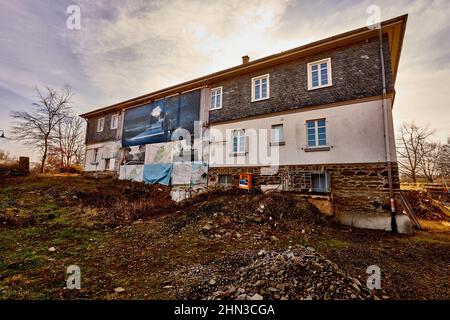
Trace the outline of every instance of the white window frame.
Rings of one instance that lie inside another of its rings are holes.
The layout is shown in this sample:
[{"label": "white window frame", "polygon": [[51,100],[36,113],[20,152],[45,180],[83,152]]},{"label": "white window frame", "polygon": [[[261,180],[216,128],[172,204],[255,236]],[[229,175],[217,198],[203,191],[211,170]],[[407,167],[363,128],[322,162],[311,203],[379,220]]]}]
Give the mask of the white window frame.
[{"label": "white window frame", "polygon": [[[306,147],[309,148],[317,148],[326,147],[329,145],[328,140],[328,123],[326,119],[327,118],[317,118],[319,119],[314,119],[308,120],[305,122],[306,134]],[[318,122],[322,120],[325,121],[325,144],[321,145],[319,143],[319,137],[318,128],[319,130]],[[314,122],[315,124],[314,128],[315,130],[315,145],[309,145],[309,133],[308,122]]]},{"label": "white window frame", "polygon": [[[266,74],[264,75],[258,76],[251,79],[251,90],[252,88],[251,95],[251,100],[252,102],[264,100],[269,99],[270,95],[270,74]],[[266,97],[262,97],[262,85],[260,85],[260,98],[256,99],[255,96],[255,82],[258,80],[263,80],[261,79],[266,79],[267,84]]]},{"label": "white window frame", "polygon": [[[308,90],[312,90],[327,87],[332,86],[332,77],[331,62],[331,58],[326,58],[324,59],[308,63],[307,66],[308,86]],[[314,65],[318,65],[318,69],[319,85],[317,86],[313,86],[312,75],[312,68]],[[322,84],[322,79],[320,69],[320,64],[321,64],[326,62],[327,66],[327,84]]]},{"label": "white window frame", "polygon": [[[277,143],[283,143],[285,138],[284,131],[284,125],[281,123],[277,124],[272,125],[271,130],[271,142],[276,144]],[[281,127],[281,137],[279,140],[275,140],[275,136],[276,128],[279,128],[277,127]]]},{"label": "white window frame", "polygon": [[93,165],[97,165],[99,163],[98,160],[99,148],[94,148],[89,150],[92,150],[92,159],[91,164]]},{"label": "white window frame", "polygon": [[[217,110],[222,108],[222,104],[223,88],[221,85],[220,87],[218,87],[211,89],[211,96],[210,103],[211,101],[210,110]],[[219,106],[217,106],[217,92],[219,92],[220,93]],[[213,104],[213,96],[215,97],[214,102]]]},{"label": "white window frame", "polygon": [[[232,137],[231,141],[232,145],[232,153],[236,155],[243,154],[245,154],[246,147],[246,143],[245,130],[243,129],[236,129],[232,131]],[[237,147],[235,151],[234,142],[236,138],[237,140]],[[239,132],[239,133],[242,133],[238,135],[235,134]],[[242,137],[242,141],[241,139]]]},{"label": "white window frame", "polygon": [[97,120],[97,124],[96,131],[98,132],[102,132],[104,129],[105,118],[103,116],[102,118],[98,118]]},{"label": "white window frame", "polygon": [[111,122],[110,126],[111,130],[117,129],[119,124],[119,114],[113,114],[111,117]]},{"label": "white window frame", "polygon": [[[219,175],[218,179],[218,183],[221,185],[226,186],[232,186],[233,184],[233,179],[232,175]],[[230,177],[231,179],[231,181],[230,182],[226,181],[225,183],[221,183],[220,180],[220,178],[221,176],[226,177]]]}]

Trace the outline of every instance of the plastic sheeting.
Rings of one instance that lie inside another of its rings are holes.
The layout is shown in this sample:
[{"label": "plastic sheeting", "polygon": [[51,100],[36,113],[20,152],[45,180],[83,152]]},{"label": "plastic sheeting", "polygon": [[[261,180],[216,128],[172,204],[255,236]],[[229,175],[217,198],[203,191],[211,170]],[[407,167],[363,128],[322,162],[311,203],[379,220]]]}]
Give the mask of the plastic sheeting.
[{"label": "plastic sheeting", "polygon": [[206,184],[207,182],[208,167],[206,163],[200,162],[193,162],[192,165],[192,169],[191,178],[192,184]]},{"label": "plastic sheeting", "polygon": [[207,184],[207,167],[206,163],[200,162],[179,162],[174,164],[172,176],[172,185],[188,185]]},{"label": "plastic sheeting", "polygon": [[175,185],[189,185],[191,182],[191,173],[192,169],[191,162],[177,162],[179,163],[174,163],[172,177],[172,184]]},{"label": "plastic sheeting", "polygon": [[169,163],[167,164],[148,164],[144,165],[144,171],[143,176],[144,182],[150,184],[154,184],[158,183],[164,185],[170,185],[171,178],[173,169],[173,163]]},{"label": "plastic sheeting", "polygon": [[120,165],[120,170],[119,179],[122,180],[130,180],[140,182],[144,181],[143,180],[143,172],[144,166],[142,165],[122,165],[121,167]]},{"label": "plastic sheeting", "polygon": [[152,144],[146,144],[146,151],[145,162],[146,164],[161,163],[169,163],[173,162],[173,154],[172,156],[174,146],[176,142],[166,142],[168,143]]}]

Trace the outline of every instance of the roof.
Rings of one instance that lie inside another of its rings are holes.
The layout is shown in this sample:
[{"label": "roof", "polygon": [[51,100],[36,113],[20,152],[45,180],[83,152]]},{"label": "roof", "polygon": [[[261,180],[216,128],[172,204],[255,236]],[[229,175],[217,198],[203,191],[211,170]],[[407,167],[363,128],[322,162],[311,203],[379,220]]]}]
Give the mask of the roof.
[{"label": "roof", "polygon": [[[253,61],[216,72],[188,81],[156,91],[82,114],[81,117],[88,118],[123,109],[142,105],[163,97],[206,86],[212,83],[260,69],[265,68],[313,54],[374,37],[378,35],[379,30],[366,27],[362,27],[357,29],[330,37],[262,58]],[[381,27],[383,34],[388,34],[389,45],[391,52],[391,62],[394,84],[397,74],[398,66],[405,32],[408,15],[406,14],[381,22]]]}]

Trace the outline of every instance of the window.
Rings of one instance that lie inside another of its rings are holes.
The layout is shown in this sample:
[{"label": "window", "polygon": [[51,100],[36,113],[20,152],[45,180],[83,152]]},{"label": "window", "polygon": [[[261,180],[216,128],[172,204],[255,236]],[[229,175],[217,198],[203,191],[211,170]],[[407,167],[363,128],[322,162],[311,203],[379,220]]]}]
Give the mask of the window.
[{"label": "window", "polygon": [[232,138],[233,144],[233,153],[237,154],[238,153],[244,153],[245,151],[245,131],[242,129],[238,130],[235,130],[234,129]]},{"label": "window", "polygon": [[105,166],[104,170],[106,171],[110,170],[110,159],[105,159]]},{"label": "window", "polygon": [[92,157],[93,156],[92,164],[98,164],[98,153],[99,149],[97,148],[96,147],[93,151]]},{"label": "window", "polygon": [[253,78],[252,79],[252,102],[255,101],[266,99],[269,97],[269,74]]},{"label": "window", "polygon": [[308,90],[320,88],[330,86],[332,85],[331,68],[331,59],[327,58],[319,61],[308,63],[307,67],[308,71]]},{"label": "window", "polygon": [[222,107],[222,87],[218,87],[211,90],[211,105],[210,109],[212,110],[219,109]]},{"label": "window", "polygon": [[324,119],[320,119],[316,120],[311,120],[306,122],[307,126],[307,142],[309,147],[321,146],[325,146],[327,144],[326,135],[326,120]]},{"label": "window", "polygon": [[273,125],[272,128],[272,143],[277,144],[284,142],[284,135],[283,124],[279,124],[277,125]]},{"label": "window", "polygon": [[314,192],[318,192],[322,193],[329,192],[330,190],[330,177],[328,173],[326,172],[320,172],[316,173],[312,173],[311,176],[311,191]]},{"label": "window", "polygon": [[111,129],[114,130],[112,129],[116,129],[118,128],[119,118],[119,114],[114,114],[113,116],[112,114],[111,121]]},{"label": "window", "polygon": [[233,184],[233,177],[230,175],[219,175],[219,183],[220,185],[229,186]]},{"label": "window", "polygon": [[97,132],[102,132],[104,128],[104,126],[105,118],[99,118],[97,121]]}]

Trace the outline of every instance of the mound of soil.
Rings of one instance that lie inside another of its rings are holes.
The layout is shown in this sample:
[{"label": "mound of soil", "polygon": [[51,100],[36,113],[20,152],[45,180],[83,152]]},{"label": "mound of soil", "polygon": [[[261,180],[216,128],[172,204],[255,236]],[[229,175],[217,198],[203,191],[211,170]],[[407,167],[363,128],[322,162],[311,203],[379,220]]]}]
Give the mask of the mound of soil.
[{"label": "mound of soil", "polygon": [[[190,224],[195,224],[205,217],[218,218],[208,224],[218,223],[220,227],[225,227],[236,224],[261,224],[268,225],[282,230],[292,228],[292,222],[294,219],[296,228],[301,228],[305,229],[310,228],[315,225],[326,225],[333,222],[328,219],[315,207],[305,200],[296,198],[294,194],[288,192],[264,194],[249,194],[241,190],[235,189],[214,191],[202,194],[194,198],[183,203],[179,212],[189,212],[182,219],[178,219],[173,225],[174,231],[178,231]],[[203,225],[203,231],[207,232],[210,228]]]},{"label": "mound of soil", "polygon": [[121,225],[141,219],[145,219],[175,212],[176,206],[170,195],[171,188],[159,185],[149,185],[124,181],[114,181],[114,183],[107,187],[103,186],[99,187],[95,187],[91,190],[78,192],[72,197],[71,201],[75,201],[85,206],[104,209],[101,216],[102,224],[111,227]]}]

